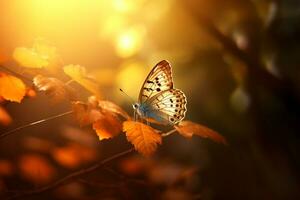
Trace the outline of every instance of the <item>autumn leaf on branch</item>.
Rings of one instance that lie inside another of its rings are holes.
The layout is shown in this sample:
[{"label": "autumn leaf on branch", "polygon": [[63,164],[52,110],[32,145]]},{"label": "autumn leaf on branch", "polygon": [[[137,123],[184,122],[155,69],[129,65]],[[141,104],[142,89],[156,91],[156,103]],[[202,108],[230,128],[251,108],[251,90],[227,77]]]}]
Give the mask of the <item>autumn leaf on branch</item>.
[{"label": "autumn leaf on branch", "polygon": [[55,47],[51,46],[44,40],[39,38],[35,40],[32,48],[19,47],[14,50],[13,55],[14,60],[19,63],[22,67],[32,68],[35,69],[46,68],[52,70],[56,70],[59,66],[60,68],[60,58],[58,55]]},{"label": "autumn leaf on branch", "polygon": [[214,142],[221,143],[227,145],[227,142],[225,138],[221,135],[215,131],[209,128],[199,124],[189,121],[183,121],[178,124],[174,126],[179,133],[180,134],[185,137],[190,138],[194,135],[199,136],[204,138],[208,138],[214,141]]},{"label": "autumn leaf on branch", "polygon": [[96,132],[100,140],[112,138],[118,135],[122,130],[122,122],[119,117],[121,116],[129,120],[129,116],[123,109],[112,102],[108,101],[99,101],[94,95],[88,98],[87,104],[80,101],[72,102],[72,108],[75,114],[75,116],[80,125],[83,126],[93,124],[93,128]]},{"label": "autumn leaf on branch", "polygon": [[116,116],[111,113],[105,113],[102,118],[98,119],[97,121],[93,123],[93,128],[96,132],[98,136],[100,141],[104,139],[109,139],[114,137],[121,133],[122,129],[122,123],[117,116]]},{"label": "autumn leaf on branch", "polygon": [[93,123],[102,118],[103,116],[102,112],[98,109],[97,108],[97,107],[90,104],[87,104],[80,101],[74,101],[70,104],[72,104],[72,109],[75,115],[76,120],[79,122],[80,126],[85,126]]},{"label": "autumn leaf on branch", "polygon": [[83,145],[82,145],[75,143],[69,143],[65,146],[61,147],[56,147],[51,150],[51,154],[54,159],[55,160],[61,165],[67,168],[73,169],[76,168],[82,164],[88,162],[95,160],[97,157],[97,153],[94,148]]},{"label": "autumn leaf on branch", "polygon": [[87,74],[85,67],[78,65],[66,65],[68,66],[64,66],[63,69],[66,75],[67,75],[86,89],[99,98],[101,97],[100,91],[99,84],[93,77]]},{"label": "autumn leaf on branch", "polygon": [[54,102],[58,102],[65,99],[73,100],[75,97],[75,91],[70,87],[61,81],[55,78],[42,76],[43,75],[38,75],[34,77],[33,82],[35,86],[36,86],[38,90],[43,91],[48,95],[51,97]]},{"label": "autumn leaf on branch", "polygon": [[45,184],[49,182],[54,179],[56,175],[56,171],[55,169],[48,160],[38,154],[25,154],[20,158],[19,163],[20,172],[23,178],[27,180],[36,184]]},{"label": "autumn leaf on branch", "polygon": [[14,60],[18,62],[21,66],[31,68],[43,68],[50,64],[49,63],[47,58],[40,55],[32,49],[30,49],[23,47],[19,47],[14,50],[13,55]]},{"label": "autumn leaf on branch", "polygon": [[128,141],[132,143],[137,151],[145,156],[149,156],[153,154],[156,150],[157,149],[157,145],[162,143],[162,138],[158,131],[149,126],[146,125],[142,123],[129,120],[130,121],[125,121],[123,124],[123,130],[126,134],[127,138]]},{"label": "autumn leaf on branch", "polygon": [[131,118],[121,107],[110,101],[99,100],[98,105],[101,109],[107,111],[105,112],[110,112],[121,115],[123,117],[128,120]]},{"label": "autumn leaf on branch", "polygon": [[0,97],[4,98],[3,99],[11,101],[20,103],[21,101],[24,97],[26,93],[26,87],[22,80],[14,76],[0,72]]},{"label": "autumn leaf on branch", "polygon": [[79,101],[73,101],[72,104],[72,110],[74,111],[75,115],[76,118],[80,125],[83,126],[91,124],[104,117],[107,115],[113,115],[117,117],[121,116],[126,119],[130,119],[130,116],[120,107],[112,102],[108,101],[103,101],[94,96],[90,96],[88,99],[87,103],[86,103]]}]

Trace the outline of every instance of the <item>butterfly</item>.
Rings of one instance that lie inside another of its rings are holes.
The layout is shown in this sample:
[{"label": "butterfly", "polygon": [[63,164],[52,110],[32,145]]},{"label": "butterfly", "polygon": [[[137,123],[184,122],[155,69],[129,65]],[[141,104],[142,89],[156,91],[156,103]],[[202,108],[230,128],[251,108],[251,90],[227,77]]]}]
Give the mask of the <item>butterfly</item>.
[{"label": "butterfly", "polygon": [[174,125],[178,123],[185,117],[187,100],[184,94],[181,90],[174,88],[172,76],[172,69],[170,64],[167,60],[162,60],[151,70],[144,82],[140,90],[138,101],[137,103],[133,104],[134,111],[138,114],[137,116],[149,122],[154,121],[164,124]]}]

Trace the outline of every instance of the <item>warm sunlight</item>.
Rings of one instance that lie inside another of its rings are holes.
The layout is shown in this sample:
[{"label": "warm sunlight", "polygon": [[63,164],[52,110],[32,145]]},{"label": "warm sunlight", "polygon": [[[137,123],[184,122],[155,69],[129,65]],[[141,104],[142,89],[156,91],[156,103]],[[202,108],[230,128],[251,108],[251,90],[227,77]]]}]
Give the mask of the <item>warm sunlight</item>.
[{"label": "warm sunlight", "polygon": [[252,0],[232,0],[228,1],[190,0],[183,1],[169,0],[0,0],[0,199],[91,200],[107,199],[200,200],[270,199],[274,200],[295,199],[300,196],[300,180],[298,176],[299,151],[300,110],[299,41],[300,1]]},{"label": "warm sunlight", "polygon": [[142,28],[144,27],[134,27],[132,28],[124,31],[118,35],[116,43],[116,50],[119,56],[120,55],[121,57],[125,57],[125,58],[133,55],[139,51],[145,41],[145,30]]}]

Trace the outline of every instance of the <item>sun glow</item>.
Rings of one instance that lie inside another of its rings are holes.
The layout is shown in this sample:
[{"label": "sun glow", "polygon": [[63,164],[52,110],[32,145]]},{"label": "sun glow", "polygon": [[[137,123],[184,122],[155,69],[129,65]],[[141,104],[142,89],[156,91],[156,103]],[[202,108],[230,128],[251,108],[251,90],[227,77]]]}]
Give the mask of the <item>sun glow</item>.
[{"label": "sun glow", "polygon": [[143,44],[144,41],[145,31],[143,28],[144,27],[135,27],[123,32],[117,37],[116,46],[116,50],[119,56],[120,55],[122,57],[129,57],[133,55],[138,52],[141,48]]}]

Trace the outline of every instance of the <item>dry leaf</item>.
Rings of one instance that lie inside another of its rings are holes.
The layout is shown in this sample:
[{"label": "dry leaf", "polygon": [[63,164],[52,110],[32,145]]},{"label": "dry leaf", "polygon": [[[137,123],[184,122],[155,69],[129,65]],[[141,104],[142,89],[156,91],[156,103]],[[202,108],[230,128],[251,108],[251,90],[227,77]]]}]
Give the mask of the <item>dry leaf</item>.
[{"label": "dry leaf", "polygon": [[14,76],[10,75],[0,72],[0,96],[2,97],[6,100],[12,101],[20,103],[26,93],[26,87],[22,80]]},{"label": "dry leaf", "polygon": [[56,173],[54,167],[50,164],[48,160],[47,160],[43,157],[39,155],[33,154],[29,154],[31,155],[26,155],[22,156],[19,162],[19,166],[21,174],[24,178],[36,184],[44,184],[50,182],[54,177]]},{"label": "dry leaf", "polygon": [[71,100],[75,98],[75,93],[73,89],[65,84],[61,81],[55,78],[47,77],[45,77],[41,75],[38,75],[34,77],[33,81],[34,85],[39,89],[37,90],[43,91],[48,95],[51,97],[54,102],[58,102],[62,100],[67,99]]},{"label": "dry leaf", "polygon": [[8,113],[4,108],[0,106],[0,124],[5,126],[9,125],[12,121],[12,119],[10,115]]},{"label": "dry leaf", "polygon": [[97,96],[98,98],[101,97],[100,93],[99,84],[95,79],[87,74],[85,68],[79,65],[68,65],[63,68],[63,69],[65,73],[66,74],[71,77],[71,78],[93,94]]},{"label": "dry leaf", "polygon": [[99,140],[107,139],[112,138],[118,135],[122,130],[122,124],[118,117],[110,113],[105,113],[104,117],[103,117],[95,122],[93,124],[93,128],[96,132],[99,137]]},{"label": "dry leaf", "polygon": [[110,112],[121,115],[123,117],[128,120],[130,119],[130,117],[127,113],[127,112],[122,109],[122,108],[110,101],[102,101],[100,100],[98,104],[101,109],[107,112]]},{"label": "dry leaf", "polygon": [[18,64],[24,67],[33,68],[41,68],[46,67],[49,63],[47,57],[44,57],[40,55],[32,49],[30,49],[22,47],[19,47],[14,50],[13,55],[14,60],[18,62]]},{"label": "dry leaf", "polygon": [[99,119],[103,118],[103,114],[101,113],[99,109],[95,108],[93,105],[82,103],[84,102],[79,101],[75,101],[73,102],[72,103],[72,109],[75,115],[76,120],[79,122],[80,126],[85,126],[93,123]]},{"label": "dry leaf", "polygon": [[87,103],[84,103],[80,101],[76,101],[72,102],[72,108],[75,114],[75,116],[77,120],[80,124],[82,126],[88,125],[97,121],[105,117],[105,115],[114,115],[116,118],[118,114],[119,115],[127,119],[130,119],[130,117],[122,108],[115,104],[109,101],[104,101],[98,100],[98,98],[94,96],[90,96],[88,99]]},{"label": "dry leaf", "polygon": [[45,68],[49,69],[54,70],[60,65],[60,59],[58,55],[55,47],[51,46],[44,40],[39,38],[35,40],[32,48],[19,47],[15,49],[13,53],[13,57],[21,66],[29,68]]},{"label": "dry leaf", "polygon": [[48,153],[50,149],[54,146],[53,142],[47,139],[40,138],[31,136],[27,137],[24,137],[22,144],[25,148],[32,151],[39,152]]},{"label": "dry leaf", "polygon": [[227,142],[225,138],[223,136],[216,132],[202,125],[189,121],[181,121],[178,126],[177,124],[175,127],[178,132],[183,136],[189,138],[193,136],[194,134],[201,137],[206,138],[208,138],[214,141],[215,142],[220,143],[227,144]]},{"label": "dry leaf", "polygon": [[125,174],[131,176],[136,176],[143,173],[148,172],[148,171],[153,160],[151,159],[147,159],[143,157],[135,155],[122,160],[119,163],[120,170]]},{"label": "dry leaf", "polygon": [[76,168],[82,164],[82,163],[92,161],[96,159],[97,158],[96,151],[92,148],[74,143],[71,143],[67,145],[68,146],[54,148],[51,153],[53,157],[58,163],[67,168],[71,168],[72,169]]},{"label": "dry leaf", "polygon": [[74,142],[78,144],[79,144],[90,147],[94,147],[98,146],[98,142],[99,141],[95,140],[94,133],[93,133],[89,131],[85,131],[84,129],[76,127],[70,126],[64,126],[62,129],[61,134],[66,140]]},{"label": "dry leaf", "polygon": [[160,134],[154,129],[151,127],[139,122],[131,121],[125,121],[123,124],[123,131],[126,132],[127,140],[132,143],[137,151],[146,156],[148,156],[152,154],[156,151],[157,145],[162,143],[162,139]]}]

